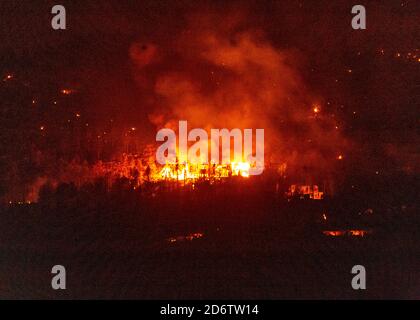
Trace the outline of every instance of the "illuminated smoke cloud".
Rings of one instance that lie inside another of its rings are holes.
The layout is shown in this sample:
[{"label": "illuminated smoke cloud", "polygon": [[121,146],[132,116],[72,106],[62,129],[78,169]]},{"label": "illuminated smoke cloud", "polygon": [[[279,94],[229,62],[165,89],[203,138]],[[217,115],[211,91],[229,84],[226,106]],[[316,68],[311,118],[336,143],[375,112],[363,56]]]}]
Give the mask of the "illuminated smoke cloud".
[{"label": "illuminated smoke cloud", "polygon": [[333,118],[322,109],[322,100],[310,92],[297,72],[296,59],[292,52],[274,47],[261,31],[244,28],[245,16],[240,14],[205,13],[191,15],[185,28],[165,42],[160,43],[134,42],[129,51],[133,64],[133,74],[140,88],[148,97],[150,104],[149,120],[159,129],[165,126],[176,130],[179,120],[187,120],[190,128],[197,127],[208,129],[213,128],[265,128],[266,159],[274,163],[286,163],[288,167],[297,170],[307,167],[318,173],[328,173],[333,172],[338,155],[345,151],[347,143],[336,129]]}]

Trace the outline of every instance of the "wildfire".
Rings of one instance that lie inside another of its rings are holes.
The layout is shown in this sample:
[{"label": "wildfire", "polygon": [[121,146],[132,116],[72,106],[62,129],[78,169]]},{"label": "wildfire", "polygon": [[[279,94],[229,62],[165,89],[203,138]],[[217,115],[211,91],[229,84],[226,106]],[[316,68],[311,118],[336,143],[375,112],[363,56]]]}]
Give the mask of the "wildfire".
[{"label": "wildfire", "polygon": [[236,175],[244,177],[249,177],[249,170],[251,166],[250,165],[248,162],[241,162],[235,163],[237,162],[232,162],[231,164],[233,175]]},{"label": "wildfire", "polygon": [[240,176],[245,178],[249,178],[249,169],[251,168],[251,164],[247,162],[232,162],[228,164],[193,164],[188,162],[183,164],[177,163],[167,163],[161,170],[155,180],[165,180],[194,181],[200,179],[206,180],[227,178],[233,176]]}]

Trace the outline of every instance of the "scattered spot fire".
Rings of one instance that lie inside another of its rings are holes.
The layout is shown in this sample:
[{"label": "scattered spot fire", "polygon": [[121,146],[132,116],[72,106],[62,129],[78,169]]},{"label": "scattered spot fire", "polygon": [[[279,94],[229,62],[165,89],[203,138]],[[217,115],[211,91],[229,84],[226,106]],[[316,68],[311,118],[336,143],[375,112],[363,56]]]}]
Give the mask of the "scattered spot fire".
[{"label": "scattered spot fire", "polygon": [[349,230],[343,229],[345,230],[327,230],[323,231],[323,234],[327,236],[334,237],[364,237],[372,234],[372,230],[366,229],[347,229]]},{"label": "scattered spot fire", "polygon": [[191,233],[187,235],[182,235],[174,237],[171,237],[167,239],[167,242],[172,243],[182,242],[191,241],[202,238],[204,235],[204,234],[200,232],[195,232],[197,233]]}]

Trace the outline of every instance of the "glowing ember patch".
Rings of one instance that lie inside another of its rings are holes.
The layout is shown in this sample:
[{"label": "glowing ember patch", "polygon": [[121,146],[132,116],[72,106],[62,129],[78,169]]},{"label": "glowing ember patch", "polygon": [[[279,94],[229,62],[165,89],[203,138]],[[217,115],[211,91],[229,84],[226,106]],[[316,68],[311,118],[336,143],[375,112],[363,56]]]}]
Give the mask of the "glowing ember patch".
[{"label": "glowing ember patch", "polygon": [[202,238],[203,234],[201,233],[194,233],[189,235],[188,234],[185,238],[187,239],[185,240],[191,241],[195,239],[197,239]]},{"label": "glowing ember patch", "polygon": [[183,236],[171,237],[167,239],[167,242],[172,243],[188,241],[192,241],[196,239],[202,238],[204,234],[199,232],[195,232],[197,233],[192,233],[185,236]]},{"label": "glowing ember patch", "polygon": [[369,233],[368,231],[364,230],[349,230],[349,234],[352,236],[360,236],[362,237]]},{"label": "glowing ember patch", "polygon": [[287,198],[290,199],[296,197],[302,199],[306,197],[310,199],[316,200],[320,200],[324,198],[324,192],[319,189],[318,185],[298,185],[292,184],[286,193]]},{"label": "glowing ember patch", "polygon": [[329,236],[334,236],[334,237],[338,236],[342,236],[344,235],[344,231],[323,231],[323,234]]},{"label": "glowing ember patch", "polygon": [[364,236],[372,233],[372,231],[371,230],[355,229],[352,229],[348,230],[329,230],[323,231],[323,234],[327,236],[338,237],[342,236],[359,237],[364,237]]}]

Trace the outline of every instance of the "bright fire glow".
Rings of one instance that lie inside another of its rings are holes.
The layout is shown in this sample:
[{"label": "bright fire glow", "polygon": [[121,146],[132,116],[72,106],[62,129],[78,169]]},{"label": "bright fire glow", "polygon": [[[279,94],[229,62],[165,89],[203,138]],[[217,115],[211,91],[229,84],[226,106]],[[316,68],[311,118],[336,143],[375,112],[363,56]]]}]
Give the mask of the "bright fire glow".
[{"label": "bright fire glow", "polygon": [[69,89],[62,89],[61,92],[63,95],[69,95],[73,93],[73,90]]},{"label": "bright fire glow", "polygon": [[249,171],[251,167],[250,163],[246,162],[232,162],[228,164],[197,164],[187,163],[183,164],[177,163],[167,163],[160,172],[159,177],[155,177],[159,180],[163,179],[170,180],[181,180],[179,181],[203,179],[207,180],[211,178],[226,178],[232,176],[239,176],[247,178],[249,177]]}]

